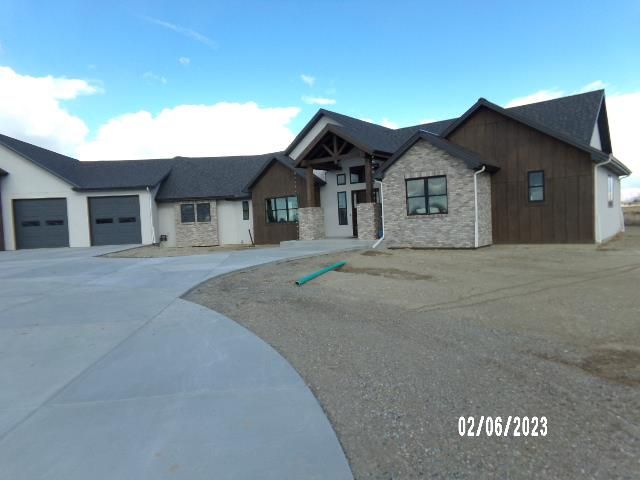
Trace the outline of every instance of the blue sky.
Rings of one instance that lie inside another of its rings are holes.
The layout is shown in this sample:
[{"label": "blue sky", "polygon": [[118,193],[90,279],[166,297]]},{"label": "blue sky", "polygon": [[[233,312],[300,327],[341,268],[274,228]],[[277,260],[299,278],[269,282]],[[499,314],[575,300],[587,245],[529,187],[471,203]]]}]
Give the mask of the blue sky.
[{"label": "blue sky", "polygon": [[606,85],[608,96],[640,93],[640,2],[505,2],[308,1],[178,2],[137,1],[113,2],[3,0],[0,10],[0,64],[21,76],[84,80],[94,90],[57,100],[61,108],[87,125],[86,142],[96,138],[102,125],[124,114],[143,111],[151,115],[183,105],[214,105],[220,102],[238,103],[254,102],[261,108],[297,108],[284,123],[295,134],[320,106],[376,122],[402,126],[459,115],[481,95],[504,106],[514,99],[546,91],[547,96],[573,93],[596,81]]}]

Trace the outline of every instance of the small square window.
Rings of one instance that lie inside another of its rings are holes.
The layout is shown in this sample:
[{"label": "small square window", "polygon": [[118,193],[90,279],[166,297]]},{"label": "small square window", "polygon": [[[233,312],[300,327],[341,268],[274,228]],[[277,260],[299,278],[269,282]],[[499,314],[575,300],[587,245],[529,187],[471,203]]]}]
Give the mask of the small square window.
[{"label": "small square window", "polygon": [[210,204],[208,203],[200,203],[198,204],[197,205],[197,220],[198,222],[207,223],[211,221],[210,208]]},{"label": "small square window", "polygon": [[195,211],[194,204],[183,204],[180,206],[181,214],[181,223],[195,223]]},{"label": "small square window", "polygon": [[433,176],[406,180],[406,189],[407,211],[407,215],[417,215],[448,214],[448,196],[446,176]]},{"label": "small square window", "polygon": [[365,179],[365,167],[363,166],[356,166],[350,168],[350,182],[351,184],[360,183],[364,183]]},{"label": "small square window", "polygon": [[345,185],[346,183],[346,174],[342,173],[336,175],[337,185]]}]

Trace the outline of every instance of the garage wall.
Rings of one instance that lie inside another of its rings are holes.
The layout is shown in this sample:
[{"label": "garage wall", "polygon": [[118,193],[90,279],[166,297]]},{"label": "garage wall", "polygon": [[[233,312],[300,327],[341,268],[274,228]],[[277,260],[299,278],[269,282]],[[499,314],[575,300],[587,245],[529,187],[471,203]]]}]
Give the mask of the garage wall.
[{"label": "garage wall", "polygon": [[218,232],[220,243],[224,245],[250,244],[251,240],[248,230],[251,229],[253,235],[253,215],[251,202],[249,198],[249,220],[243,220],[242,201],[235,200],[231,201],[227,200],[222,200],[217,202],[218,216]]},{"label": "garage wall", "polygon": [[0,167],[9,173],[2,181],[1,201],[5,248],[10,251],[15,249],[14,221],[12,204],[14,199],[53,198],[66,198],[69,227],[69,243],[71,247],[90,247],[90,235],[88,215],[88,204],[87,197],[92,196],[123,195],[139,195],[140,203],[142,243],[147,244],[152,243],[152,221],[153,215],[150,206],[151,195],[145,190],[122,190],[91,192],[75,192],[69,184],[10,150],[0,145]]},{"label": "garage wall", "polygon": [[166,235],[168,241],[161,242],[161,246],[172,247],[176,247],[176,211],[173,203],[159,203],[157,208],[159,223],[157,234],[158,241],[160,241],[160,236]]}]

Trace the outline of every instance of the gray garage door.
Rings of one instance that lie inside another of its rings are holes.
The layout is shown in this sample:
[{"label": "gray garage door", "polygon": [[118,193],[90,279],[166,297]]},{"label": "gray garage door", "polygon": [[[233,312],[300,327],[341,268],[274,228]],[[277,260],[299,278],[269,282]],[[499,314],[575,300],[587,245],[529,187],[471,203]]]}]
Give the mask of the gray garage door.
[{"label": "gray garage door", "polygon": [[58,247],[69,247],[69,240],[66,198],[60,199],[42,199],[14,200],[14,210],[16,241],[16,247],[20,249]]},{"label": "gray garage door", "polygon": [[91,237],[92,245],[104,245],[137,244],[141,243],[140,210],[138,196],[114,196],[112,197],[89,197],[89,205],[91,228]]}]

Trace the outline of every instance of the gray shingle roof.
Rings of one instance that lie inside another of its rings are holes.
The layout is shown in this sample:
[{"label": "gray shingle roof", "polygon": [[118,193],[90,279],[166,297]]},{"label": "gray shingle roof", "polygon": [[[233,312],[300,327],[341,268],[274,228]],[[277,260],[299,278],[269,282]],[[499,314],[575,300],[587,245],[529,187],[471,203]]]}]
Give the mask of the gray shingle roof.
[{"label": "gray shingle roof", "polygon": [[133,189],[157,186],[171,171],[176,159],[146,159],[144,160],[98,161],[91,161],[79,162],[77,169],[77,177],[80,184],[77,190],[129,189]]},{"label": "gray shingle roof", "polygon": [[455,157],[460,159],[470,168],[475,170],[485,166],[488,171],[495,171],[498,169],[487,162],[483,157],[476,153],[451,142],[446,139],[425,130],[419,130],[409,137],[401,147],[397,149],[393,156],[388,159],[376,173],[376,178],[382,178],[386,170],[411,147],[420,140],[426,141],[438,148],[445,151]]},{"label": "gray shingle roof", "polygon": [[158,201],[167,201],[185,199],[210,198],[226,199],[241,198],[248,198],[248,194],[244,189],[248,182],[276,155],[280,155],[280,152],[250,156],[208,157],[195,158],[185,157],[176,157],[172,167],[171,173],[163,183],[156,197]]},{"label": "gray shingle roof", "polygon": [[[295,161],[288,156],[281,152],[274,154],[272,158],[263,164],[263,165],[246,184],[244,190],[245,192],[249,192],[255,183],[269,167],[272,162],[279,162],[286,167],[294,171],[299,177],[306,178],[306,168],[295,168]],[[314,174],[315,184],[325,184],[326,182]]]}]

